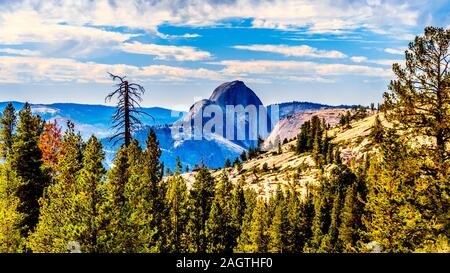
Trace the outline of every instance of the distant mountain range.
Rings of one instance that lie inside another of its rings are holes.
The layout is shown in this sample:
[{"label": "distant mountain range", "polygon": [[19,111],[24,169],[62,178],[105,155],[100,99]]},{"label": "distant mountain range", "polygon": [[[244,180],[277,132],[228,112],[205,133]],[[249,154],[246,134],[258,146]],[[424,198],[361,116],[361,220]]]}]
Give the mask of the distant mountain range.
[{"label": "distant mountain range", "polygon": [[[167,167],[174,169],[176,157],[180,157],[183,164],[191,168],[195,165],[204,163],[211,168],[222,167],[227,157],[231,160],[250,147],[256,146],[256,141],[250,138],[250,121],[246,115],[243,121],[245,125],[244,129],[237,126],[238,117],[232,125],[236,137],[232,140],[225,138],[225,131],[204,135],[201,140],[187,139],[179,139],[172,133],[187,124],[192,124],[188,134],[192,134],[196,129],[194,120],[200,118],[203,125],[215,116],[208,118],[200,116],[205,107],[212,106],[225,111],[227,105],[241,105],[245,106],[254,105],[258,110],[258,120],[261,115],[267,119],[268,133],[262,137],[267,137],[273,142],[280,130],[286,127],[286,119],[297,114],[326,109],[349,108],[353,106],[334,106],[316,103],[296,101],[269,105],[266,108],[256,94],[241,81],[233,81],[221,85],[216,88],[209,99],[198,101],[187,112],[180,112],[158,107],[144,108],[140,109],[154,117],[141,116],[142,120],[146,127],[135,133],[134,137],[144,146],[150,128],[155,129],[162,151],[161,159]],[[82,136],[86,139],[93,134],[102,139],[106,154],[106,163],[110,165],[118,147],[114,147],[107,139],[111,134],[111,117],[116,108],[103,105],[93,105],[69,103],[56,103],[52,104],[31,104],[32,110],[35,114],[39,114],[44,120],[55,120],[64,128],[68,119],[75,123],[75,129],[81,132]],[[279,109],[280,124],[272,124],[269,114],[276,105]],[[245,130],[245,139],[237,140],[236,135],[239,130]],[[17,111],[23,107],[24,103],[20,102],[12,102]],[[0,102],[0,114],[8,103],[9,102]],[[223,129],[227,126],[227,121],[223,119]],[[260,132],[258,123],[255,129]]]},{"label": "distant mountain range", "polygon": [[[56,120],[60,126],[65,126],[68,119],[74,122],[76,130],[80,131],[83,137],[86,138],[93,134],[100,138],[104,138],[110,136],[111,117],[115,111],[115,107],[100,105],[95,105],[68,103],[56,103],[54,104],[30,104],[32,109],[33,113],[40,115],[43,119],[52,121]],[[149,126],[158,126],[166,124],[171,124],[184,116],[185,112],[179,112],[168,109],[157,107],[153,107],[149,108],[142,108],[141,110],[152,116],[153,118],[143,115],[141,116],[143,123]],[[23,108],[24,102],[12,102],[14,107],[18,111]],[[9,102],[0,102],[0,116],[3,110]]]}]

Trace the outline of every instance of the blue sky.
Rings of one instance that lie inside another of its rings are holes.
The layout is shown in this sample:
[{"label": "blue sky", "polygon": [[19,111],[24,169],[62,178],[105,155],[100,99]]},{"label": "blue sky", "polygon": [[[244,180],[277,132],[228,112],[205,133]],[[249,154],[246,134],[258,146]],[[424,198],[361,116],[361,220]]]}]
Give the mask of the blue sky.
[{"label": "blue sky", "polygon": [[265,104],[295,100],[337,104],[367,104],[379,101],[392,76],[391,65],[395,62],[402,63],[408,43],[428,25],[450,28],[450,1],[384,1],[380,0],[352,1],[273,0],[269,1],[245,0],[207,1],[203,0],[129,1],[0,1],[0,101],[15,100],[37,103],[68,102],[103,104],[105,95],[114,87],[106,72],[122,75],[146,87],[143,106],[157,106],[185,110],[196,100],[208,97],[214,88],[223,82],[240,79],[256,92]]}]

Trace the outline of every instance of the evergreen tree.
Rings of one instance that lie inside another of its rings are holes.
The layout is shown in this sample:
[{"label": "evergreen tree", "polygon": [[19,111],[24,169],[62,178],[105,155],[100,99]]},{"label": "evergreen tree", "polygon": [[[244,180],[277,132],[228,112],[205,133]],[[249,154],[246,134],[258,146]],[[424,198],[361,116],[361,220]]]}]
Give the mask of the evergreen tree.
[{"label": "evergreen tree", "polygon": [[341,221],[338,233],[339,238],[338,238],[342,245],[342,252],[357,252],[356,245],[359,239],[359,233],[362,227],[360,223],[360,216],[358,217],[362,212],[363,207],[358,205],[356,186],[352,185],[351,187],[347,189],[343,206],[340,216]]},{"label": "evergreen tree", "polygon": [[141,197],[150,201],[150,205],[147,212],[145,207],[142,213],[148,217],[152,217],[150,225],[150,228],[155,231],[154,237],[151,241],[155,244],[156,248],[160,249],[164,247],[166,238],[164,229],[166,228],[164,221],[166,219],[167,211],[165,204],[165,198],[167,189],[165,184],[162,180],[164,172],[164,164],[160,162],[161,151],[156,134],[153,129],[150,129],[146,143],[146,148],[143,154],[143,163],[144,167],[143,182],[141,181],[147,188],[142,190],[146,193]]},{"label": "evergreen tree", "polygon": [[247,159],[247,154],[244,150],[240,155],[240,158],[242,162],[245,162]]},{"label": "evergreen tree", "polygon": [[230,162],[229,158],[226,158],[224,165],[224,169],[226,169],[231,167],[231,160]]},{"label": "evergreen tree", "polygon": [[19,199],[15,196],[12,185],[11,171],[9,170],[7,165],[0,165],[0,253],[8,253],[19,252],[23,250],[24,239],[23,239],[20,225],[23,220],[23,214],[19,213],[17,209],[19,204]]},{"label": "evergreen tree", "polygon": [[383,140],[384,128],[379,118],[379,115],[377,115],[375,119],[375,121],[369,136],[370,136],[371,140],[376,144],[380,144]]},{"label": "evergreen tree", "polygon": [[39,137],[43,130],[43,123],[39,116],[33,116],[30,105],[27,102],[19,113],[19,122],[17,128],[17,134],[8,157],[8,162],[15,178],[16,191],[15,193],[19,200],[18,211],[24,215],[21,225],[23,227],[22,231],[24,236],[30,231],[32,231],[37,223],[39,215],[39,207],[38,200],[41,198],[45,188],[49,185],[49,178],[47,174],[42,171],[42,154],[38,146],[39,141]]},{"label": "evergreen tree", "polygon": [[245,252],[256,253],[264,253],[268,252],[269,234],[267,233],[270,224],[266,201],[258,199],[254,210],[252,216],[251,224],[248,236],[249,238],[249,244],[245,247]]},{"label": "evergreen tree", "polygon": [[231,253],[236,244],[236,228],[233,224],[233,186],[228,178],[228,173],[223,172],[219,181],[213,202],[212,202],[210,214],[208,219],[206,222],[206,229],[205,231],[208,244],[207,252],[214,253]]},{"label": "evergreen tree", "polygon": [[106,171],[103,165],[104,155],[103,149],[99,140],[93,135],[88,141],[84,153],[83,162],[83,166],[80,171],[76,184],[76,194],[74,198],[74,204],[76,212],[74,215],[75,221],[73,222],[74,236],[76,242],[80,243],[82,252],[98,252],[102,251],[102,245],[100,239],[104,232],[104,219],[102,209],[104,205],[105,199],[104,180]]},{"label": "evergreen tree", "polygon": [[166,250],[169,252],[181,253],[188,252],[190,248],[190,240],[191,240],[188,228],[190,212],[190,205],[189,194],[185,180],[181,176],[179,172],[176,172],[174,176],[168,178],[168,189],[166,199],[169,207],[168,220],[169,232],[167,235],[167,243]]},{"label": "evergreen tree", "polygon": [[378,242],[382,246],[383,252],[409,252],[422,247],[427,240],[435,238],[434,231],[440,229],[436,218],[427,219],[427,207],[434,201],[428,200],[430,196],[417,188],[426,185],[430,180],[423,172],[420,162],[407,146],[402,144],[395,132],[391,129],[387,131],[381,150],[381,159],[378,163],[374,158],[368,173],[368,194],[365,208],[366,212],[363,219],[366,230],[366,240]]},{"label": "evergreen tree", "polygon": [[290,228],[289,223],[287,203],[284,198],[283,194],[279,195],[279,201],[277,199],[274,213],[270,227],[268,232],[269,240],[268,247],[267,251],[274,253],[283,253],[289,251],[289,230]]},{"label": "evergreen tree", "polygon": [[[251,245],[251,239],[252,223],[253,213],[255,209],[257,201],[257,193],[253,190],[244,190],[245,202],[245,212],[242,217],[241,231],[238,238],[237,243],[238,243],[235,249],[236,252],[241,253],[248,253],[252,251],[250,251]],[[242,177],[241,185],[244,181]]]},{"label": "evergreen tree", "polygon": [[424,135],[432,138],[435,144],[429,148],[429,155],[433,156],[438,163],[442,163],[450,158],[450,94],[449,90],[450,86],[449,60],[450,30],[441,28],[427,27],[423,36],[417,36],[409,46],[405,54],[406,66],[402,67],[398,64],[394,64],[393,70],[397,78],[392,81],[389,87],[390,92],[384,94],[385,101],[384,106],[390,111],[385,111],[386,118],[401,128],[416,135]]},{"label": "evergreen tree", "polygon": [[34,232],[29,236],[28,247],[34,252],[67,252],[67,246],[69,242],[75,241],[74,230],[75,216],[76,212],[75,197],[77,193],[76,186],[78,175],[82,167],[82,157],[84,148],[84,144],[80,135],[75,135],[73,123],[68,122],[68,129],[65,133],[62,139],[58,162],[56,168],[57,172],[52,184],[47,188],[45,195],[41,202],[39,221]]},{"label": "evergreen tree", "polygon": [[14,131],[16,124],[16,117],[15,110],[12,103],[8,103],[3,112],[2,117],[0,120],[0,124],[2,128],[0,132],[0,157],[5,159],[10,151],[11,151],[14,139]]},{"label": "evergreen tree", "polygon": [[205,231],[206,223],[208,219],[210,212],[215,193],[215,182],[209,170],[204,166],[199,169],[199,171],[192,186],[191,193],[193,209],[194,210],[192,216],[191,221],[193,221],[193,227],[194,229],[192,234],[195,239],[194,247],[196,252],[204,253],[207,249],[207,240]]},{"label": "evergreen tree", "polygon": [[233,197],[232,204],[232,225],[234,229],[234,237],[237,245],[237,240],[241,232],[241,228],[243,223],[245,213],[247,205],[244,188],[245,182],[245,177],[241,175],[238,180],[237,185],[233,188],[232,199]]}]

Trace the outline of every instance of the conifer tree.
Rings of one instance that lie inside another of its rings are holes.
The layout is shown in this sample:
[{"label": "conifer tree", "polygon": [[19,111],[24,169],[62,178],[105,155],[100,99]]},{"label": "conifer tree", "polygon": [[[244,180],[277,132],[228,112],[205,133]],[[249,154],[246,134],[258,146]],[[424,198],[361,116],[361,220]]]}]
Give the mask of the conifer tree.
[{"label": "conifer tree", "polygon": [[437,163],[441,164],[450,158],[449,144],[450,140],[450,86],[449,59],[450,29],[427,27],[423,36],[416,36],[415,40],[409,44],[408,50],[405,52],[406,66],[402,67],[398,64],[393,64],[393,70],[396,76],[389,86],[389,91],[384,94],[384,105],[388,111],[385,111],[387,120],[415,135],[424,135],[432,138],[435,144],[429,147],[429,155],[434,157]]},{"label": "conifer tree", "polygon": [[427,198],[415,189],[415,185],[419,185],[423,183],[422,179],[428,179],[423,174],[419,162],[406,146],[402,144],[394,130],[391,129],[386,132],[386,136],[383,142],[381,150],[381,159],[378,163],[375,158],[370,167],[368,175],[368,194],[365,209],[367,213],[363,217],[364,222],[367,232],[366,238],[367,242],[373,241],[377,242],[381,245],[384,252],[406,252],[413,251],[417,248],[422,246],[425,239],[434,237],[432,230],[437,229],[436,220],[432,221],[428,220],[424,217],[426,212],[421,205]]},{"label": "conifer tree", "polygon": [[288,251],[289,245],[289,229],[290,229],[288,216],[287,205],[284,197],[282,193],[278,196],[279,200],[276,201],[275,211],[273,217],[272,222],[268,231],[269,235],[268,251],[272,253],[283,253]]},{"label": "conifer tree", "polygon": [[83,166],[80,171],[76,184],[76,194],[74,200],[74,204],[76,212],[74,215],[74,236],[77,242],[80,243],[82,252],[101,252],[103,247],[100,240],[104,232],[104,215],[101,208],[104,206],[105,198],[104,180],[106,171],[103,165],[104,153],[101,143],[94,135],[88,141],[84,151]]},{"label": "conifer tree", "polygon": [[370,137],[375,144],[380,144],[383,140],[384,128],[379,118],[379,116],[378,114],[375,118],[375,120],[374,124],[370,133]]},{"label": "conifer tree", "polygon": [[205,232],[207,241],[208,243],[207,252],[214,253],[231,253],[236,244],[236,229],[233,223],[233,186],[228,177],[228,174],[224,171],[222,174],[216,190],[215,196],[211,206],[211,209],[208,220],[206,222]]},{"label": "conifer tree", "polygon": [[147,196],[143,195],[142,198],[148,199],[150,203],[149,211],[142,212],[146,215],[151,215],[152,219],[150,225],[151,229],[157,232],[152,240],[153,243],[157,244],[157,249],[161,249],[165,244],[164,227],[165,229],[164,220],[167,214],[167,209],[165,205],[165,198],[167,189],[165,184],[162,180],[164,172],[164,164],[160,162],[161,151],[156,134],[153,129],[150,129],[146,143],[146,148],[143,153],[143,164],[144,168],[143,177],[143,181],[141,181],[147,188],[143,190]]},{"label": "conifer tree", "polygon": [[247,159],[247,154],[244,150],[240,155],[240,158],[242,162],[245,162]]},{"label": "conifer tree", "polygon": [[12,186],[12,174],[7,165],[0,165],[0,253],[8,253],[21,252],[23,249],[24,239],[21,235],[21,227],[20,225],[23,219],[23,214],[19,213],[17,209],[20,200],[15,195]]},{"label": "conifer tree", "polygon": [[166,249],[168,252],[181,253],[188,252],[190,248],[190,236],[188,228],[190,213],[190,204],[189,193],[187,187],[186,182],[178,171],[175,175],[168,178],[168,189],[166,198],[169,209],[168,216],[168,225],[169,227],[167,237],[167,245]]},{"label": "conifer tree", "polygon": [[17,134],[8,157],[8,162],[15,178],[16,191],[16,195],[19,199],[19,203],[18,208],[19,212],[24,214],[22,225],[22,231],[24,236],[36,226],[39,215],[39,207],[38,200],[41,198],[45,188],[49,185],[49,177],[42,169],[42,154],[38,146],[39,141],[39,137],[43,130],[43,123],[39,116],[33,115],[30,106],[27,102],[19,113],[19,122],[17,128]]},{"label": "conifer tree", "polygon": [[242,217],[242,222],[239,236],[237,241],[237,245],[234,252],[243,253],[250,253],[251,237],[252,222],[253,212],[255,209],[257,201],[257,193],[253,190],[248,190],[248,189],[244,191],[245,201],[245,208],[244,213]]},{"label": "conifer tree", "polygon": [[12,148],[13,143],[14,131],[16,124],[16,118],[15,109],[12,104],[13,103],[8,103],[3,112],[2,116],[0,120],[0,125],[2,126],[0,134],[0,157],[5,159]]},{"label": "conifer tree", "polygon": [[268,252],[268,248],[269,238],[268,229],[270,224],[269,219],[268,211],[266,202],[264,200],[258,199],[254,210],[252,214],[251,226],[248,234],[249,238],[249,244],[245,247],[245,252],[256,253],[264,253]]},{"label": "conifer tree", "polygon": [[241,228],[243,223],[245,213],[247,205],[244,188],[245,182],[245,176],[240,176],[237,183],[233,188],[232,199],[232,226],[234,229],[234,239],[237,246],[237,240],[241,232]]},{"label": "conifer tree", "polygon": [[84,144],[80,135],[75,134],[73,124],[69,121],[67,130],[62,139],[60,152],[56,167],[57,172],[52,184],[48,187],[44,196],[41,201],[41,206],[38,225],[33,233],[29,236],[28,243],[28,247],[34,252],[67,252],[67,246],[69,242],[75,241],[74,230],[75,214],[77,213],[74,198],[77,193],[76,185],[79,172],[82,167]]},{"label": "conifer tree", "polygon": [[363,207],[358,205],[356,186],[352,185],[351,187],[347,189],[342,210],[340,216],[341,221],[338,233],[339,238],[338,238],[342,245],[342,252],[357,252],[356,245],[359,239],[359,232],[361,231],[362,227],[360,223],[360,215],[358,218],[358,214],[362,214]]},{"label": "conifer tree", "polygon": [[231,162],[229,158],[226,158],[224,165],[225,170],[226,169],[231,167]]},{"label": "conifer tree", "polygon": [[[130,178],[130,174],[129,165],[130,161],[125,147],[120,147],[113,162],[113,166],[107,174],[107,178],[106,191],[107,195],[103,210],[105,214],[105,217],[107,232],[102,239],[105,243],[105,249],[109,252],[129,252],[133,250],[132,244],[133,240],[132,234],[129,234],[130,230],[128,221],[130,220],[130,209],[127,202],[127,198],[125,190]],[[128,149],[131,149],[135,146],[136,142],[133,140]],[[139,164],[138,160],[132,162]],[[138,143],[137,147],[140,148]]]},{"label": "conifer tree", "polygon": [[196,252],[204,253],[207,249],[207,240],[205,231],[206,223],[208,219],[210,212],[215,193],[215,182],[209,170],[204,166],[202,166],[199,171],[192,186],[191,193],[193,209],[193,214],[191,219],[193,223],[194,228],[193,235],[195,239],[195,245],[194,247]]}]

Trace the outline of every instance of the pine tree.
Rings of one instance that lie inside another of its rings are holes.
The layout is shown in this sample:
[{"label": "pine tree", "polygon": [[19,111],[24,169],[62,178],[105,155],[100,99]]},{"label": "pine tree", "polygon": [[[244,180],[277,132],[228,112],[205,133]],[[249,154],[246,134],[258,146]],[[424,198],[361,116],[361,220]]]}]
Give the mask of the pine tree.
[{"label": "pine tree", "polygon": [[251,224],[248,236],[249,236],[249,245],[245,247],[245,252],[256,253],[264,253],[268,252],[269,235],[267,231],[269,227],[270,221],[269,223],[269,218],[266,201],[258,199],[254,210],[252,216]]},{"label": "pine tree", "polygon": [[236,244],[236,230],[233,224],[233,186],[230,181],[226,172],[223,172],[217,187],[214,199],[212,203],[209,217],[206,223],[205,232],[208,245],[207,248],[207,252],[214,253],[231,253]]},{"label": "pine tree", "polygon": [[153,239],[151,240],[155,245],[157,249],[164,248],[166,235],[164,230],[166,227],[164,223],[167,213],[167,209],[165,205],[165,198],[167,189],[165,184],[162,179],[164,172],[164,164],[160,162],[161,151],[156,134],[153,129],[150,129],[146,143],[146,148],[143,154],[143,164],[144,166],[143,181],[147,188],[142,191],[146,193],[141,197],[149,200],[150,206],[146,212],[144,208],[143,214],[151,218],[150,228],[156,232]]},{"label": "pine tree", "polygon": [[[113,162],[113,166],[107,174],[107,180],[106,189],[107,195],[104,207],[106,225],[108,232],[102,239],[105,243],[105,249],[109,252],[131,252],[133,249],[132,245],[133,241],[133,235],[129,234],[130,230],[128,223],[130,214],[130,209],[128,205],[125,189],[130,179],[130,172],[129,167],[130,161],[128,155],[127,148],[123,147],[120,147]],[[133,140],[128,149],[131,150],[137,143]],[[139,160],[137,160],[132,162],[139,165]],[[137,144],[137,148],[140,149],[139,144]],[[137,157],[143,152],[141,150]]]},{"label": "pine tree", "polygon": [[450,30],[441,28],[427,27],[423,36],[417,36],[409,46],[405,54],[406,66],[402,67],[398,64],[394,64],[393,70],[397,78],[390,83],[389,92],[384,93],[385,100],[384,105],[389,111],[385,111],[387,120],[415,135],[424,135],[432,138],[435,144],[427,148],[428,154],[434,157],[437,163],[441,164],[450,158],[450,94],[449,90],[450,86],[449,60]]},{"label": "pine tree", "polygon": [[247,159],[247,154],[244,150],[240,155],[240,158],[242,162],[245,162]]},{"label": "pine tree", "polygon": [[186,182],[178,171],[176,174],[168,179],[168,189],[166,199],[169,207],[168,220],[169,232],[167,235],[167,242],[166,251],[177,253],[184,253],[189,251],[190,237],[188,228],[190,212],[190,204],[189,193],[187,187]]},{"label": "pine tree", "polygon": [[102,210],[105,200],[104,180],[106,171],[103,165],[104,153],[101,143],[94,135],[88,141],[84,152],[83,165],[76,183],[76,195],[74,199],[74,205],[76,209],[74,225],[74,236],[77,242],[80,243],[82,252],[98,252],[102,251],[102,245],[99,239],[104,231],[104,219]]},{"label": "pine tree", "polygon": [[0,120],[0,124],[2,127],[0,134],[0,157],[5,159],[12,148],[14,135],[14,131],[16,124],[16,117],[15,110],[12,103],[8,103],[3,112],[2,117]]},{"label": "pine tree", "polygon": [[351,187],[347,189],[342,210],[340,216],[341,221],[339,229],[339,240],[342,244],[342,252],[357,252],[356,245],[359,239],[359,232],[361,228],[360,222],[360,218],[357,214],[361,214],[363,207],[358,207],[358,202],[356,194],[356,186],[352,185]]},{"label": "pine tree", "polygon": [[272,222],[268,231],[269,240],[268,247],[268,252],[277,253],[283,253],[288,251],[289,243],[289,228],[290,230],[287,207],[287,204],[284,198],[283,193],[277,197],[280,199],[276,201],[275,211],[273,217]]},{"label": "pine tree", "polygon": [[230,162],[229,158],[226,158],[224,165],[224,169],[226,169],[231,167],[231,160]]},{"label": "pine tree", "polygon": [[379,115],[377,115],[375,119],[375,121],[369,136],[370,136],[371,140],[376,144],[380,144],[383,140],[384,128],[379,118]]},{"label": "pine tree", "polygon": [[30,105],[27,102],[19,113],[19,122],[17,128],[17,134],[8,157],[8,162],[15,178],[16,190],[16,195],[19,199],[18,212],[25,214],[21,226],[23,227],[22,231],[24,236],[36,226],[39,215],[39,207],[38,200],[41,198],[45,188],[49,185],[49,177],[42,171],[42,154],[38,146],[39,141],[39,137],[43,130],[43,123],[39,116],[33,116]]},{"label": "pine tree", "polygon": [[237,184],[233,189],[232,198],[232,226],[234,229],[234,233],[233,237],[237,245],[237,240],[241,232],[241,228],[243,223],[245,212],[247,207],[247,203],[245,195],[244,187],[245,183],[245,179],[244,175],[239,177]]},{"label": "pine tree", "polygon": [[366,230],[366,238],[367,242],[373,241],[377,242],[381,245],[384,252],[406,252],[413,251],[417,248],[422,247],[424,240],[434,236],[432,230],[436,228],[436,222],[430,221],[423,217],[426,211],[420,204],[425,201],[426,195],[419,194],[414,185],[420,185],[422,179],[428,179],[422,174],[423,170],[420,166],[420,162],[414,156],[406,145],[402,145],[394,130],[387,130],[381,149],[381,159],[378,163],[374,158],[368,173],[368,194],[365,209],[367,213],[364,215],[363,219]]},{"label": "pine tree", "polygon": [[191,193],[193,209],[193,214],[191,219],[193,222],[194,230],[194,234],[192,234],[195,239],[195,245],[194,247],[196,252],[202,253],[206,252],[207,248],[207,240],[205,232],[206,222],[208,219],[210,212],[215,193],[215,182],[209,170],[203,165],[199,171],[192,186]]},{"label": "pine tree", "polygon": [[73,123],[68,122],[68,129],[64,134],[61,144],[61,148],[56,168],[57,172],[52,184],[48,187],[44,196],[41,201],[41,206],[38,225],[33,233],[29,236],[28,243],[28,247],[34,252],[67,252],[67,246],[69,242],[75,241],[74,230],[75,214],[76,214],[74,198],[77,192],[76,185],[79,172],[82,167],[82,157],[84,148],[84,144],[80,135],[75,135]]},{"label": "pine tree", "polygon": [[[244,213],[242,216],[242,222],[239,236],[237,241],[237,245],[234,252],[243,253],[250,253],[252,221],[253,213],[255,209],[257,201],[257,193],[253,190],[248,189],[244,191],[245,201],[245,208]],[[243,177],[240,183],[244,183]],[[237,216],[236,212],[234,216]]]},{"label": "pine tree", "polygon": [[9,170],[7,165],[0,165],[0,253],[11,253],[23,251],[24,238],[20,235],[22,234],[20,224],[22,222],[23,214],[19,213],[17,209],[20,200],[15,195],[12,187],[12,183],[11,171]]}]

